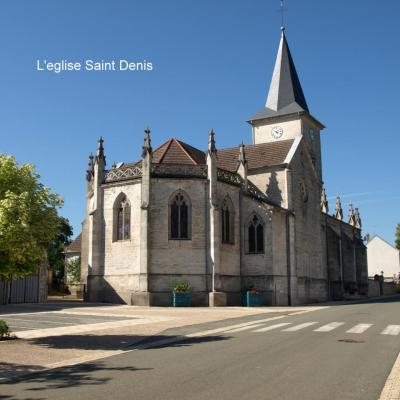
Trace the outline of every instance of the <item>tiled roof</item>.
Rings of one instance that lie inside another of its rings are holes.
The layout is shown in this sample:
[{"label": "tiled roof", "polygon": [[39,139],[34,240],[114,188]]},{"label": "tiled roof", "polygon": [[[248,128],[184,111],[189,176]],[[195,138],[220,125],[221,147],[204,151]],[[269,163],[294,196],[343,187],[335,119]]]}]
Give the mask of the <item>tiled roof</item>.
[{"label": "tiled roof", "polygon": [[[245,156],[248,163],[248,168],[249,170],[257,168],[279,165],[283,164],[290,149],[294,141],[293,139],[279,141],[245,146]],[[217,153],[217,161],[218,167],[230,171],[237,171],[237,163],[239,152],[239,147],[234,148],[220,149]]]},{"label": "tiled roof", "polygon": [[[154,150],[153,155],[152,162],[159,165],[166,164],[178,165],[201,166],[206,165],[206,153],[188,144],[174,138],[167,141]],[[292,146],[294,139],[245,146],[245,155],[248,165],[248,170],[264,167],[275,166],[283,164]],[[231,172],[236,172],[239,153],[239,146],[233,148],[217,149],[217,167]],[[124,164],[116,170],[123,171],[137,167],[141,168],[142,160],[136,162]]]},{"label": "tiled roof", "polygon": [[80,233],[76,238],[66,249],[66,253],[80,253],[81,251],[81,246],[82,234]]},{"label": "tiled roof", "polygon": [[157,148],[153,153],[153,163],[162,164],[177,164],[200,165],[206,163],[205,153],[204,152],[189,145],[174,138],[172,138]]}]

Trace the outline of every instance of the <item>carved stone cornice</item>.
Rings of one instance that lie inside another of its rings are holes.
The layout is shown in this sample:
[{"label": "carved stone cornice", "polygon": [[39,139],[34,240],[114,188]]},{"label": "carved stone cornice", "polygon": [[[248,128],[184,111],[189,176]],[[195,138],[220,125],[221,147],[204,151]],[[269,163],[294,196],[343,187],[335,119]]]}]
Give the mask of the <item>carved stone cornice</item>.
[{"label": "carved stone cornice", "polygon": [[142,172],[141,168],[137,167],[130,167],[132,168],[120,169],[113,169],[105,172],[104,182],[107,183],[120,181],[139,178],[142,176]]}]

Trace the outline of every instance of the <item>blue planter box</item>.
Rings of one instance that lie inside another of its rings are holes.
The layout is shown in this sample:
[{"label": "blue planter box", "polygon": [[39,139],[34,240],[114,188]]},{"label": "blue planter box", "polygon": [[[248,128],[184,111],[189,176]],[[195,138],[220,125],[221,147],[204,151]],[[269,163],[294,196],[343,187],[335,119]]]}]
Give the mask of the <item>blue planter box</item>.
[{"label": "blue planter box", "polygon": [[177,293],[173,292],[173,307],[188,307],[190,306],[191,298],[190,293]]},{"label": "blue planter box", "polygon": [[251,307],[257,307],[262,305],[262,300],[260,294],[253,294],[248,293],[244,294],[241,294],[241,302],[242,306]]}]

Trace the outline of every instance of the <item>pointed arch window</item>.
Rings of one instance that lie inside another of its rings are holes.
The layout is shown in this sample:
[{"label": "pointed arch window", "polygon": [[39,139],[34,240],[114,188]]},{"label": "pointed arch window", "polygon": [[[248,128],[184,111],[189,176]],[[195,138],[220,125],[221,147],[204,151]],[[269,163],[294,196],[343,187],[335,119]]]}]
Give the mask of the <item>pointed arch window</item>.
[{"label": "pointed arch window", "polygon": [[114,225],[114,233],[115,231],[114,237],[116,241],[128,240],[130,239],[131,223],[131,209],[130,204],[126,196],[122,194],[117,200],[114,209],[114,216],[115,220]]},{"label": "pointed arch window", "polygon": [[222,233],[221,237],[222,239],[222,243],[234,244],[234,211],[233,204],[230,198],[227,196],[224,200],[222,204],[221,211],[221,225]]},{"label": "pointed arch window", "polygon": [[248,253],[255,254],[264,254],[264,227],[261,219],[256,215],[254,215],[248,227]]},{"label": "pointed arch window", "polygon": [[191,231],[190,227],[191,221],[191,205],[188,196],[184,192],[180,191],[173,195],[170,201],[169,207],[170,215],[170,230],[169,235],[170,239],[180,240],[185,239],[190,239]]}]

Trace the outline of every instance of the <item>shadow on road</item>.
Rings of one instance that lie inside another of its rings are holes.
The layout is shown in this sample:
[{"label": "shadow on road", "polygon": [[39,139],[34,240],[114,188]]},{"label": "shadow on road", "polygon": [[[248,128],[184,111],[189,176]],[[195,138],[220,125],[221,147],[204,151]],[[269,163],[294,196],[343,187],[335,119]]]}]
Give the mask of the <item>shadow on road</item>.
[{"label": "shadow on road", "polygon": [[[170,335],[156,335],[152,336],[132,335],[64,335],[62,336],[56,336],[40,338],[30,340],[31,344],[53,349],[66,349],[89,350],[112,350],[127,349],[131,350],[136,348],[141,349],[145,344],[147,348],[152,347],[162,347],[185,346],[207,342],[225,340],[228,338],[222,336],[192,337],[188,338],[184,336]],[[154,342],[154,346],[150,345]]]},{"label": "shadow on road", "polygon": [[[152,370],[154,368],[137,368],[132,366],[116,367],[109,367],[102,361],[97,362],[89,362],[72,366],[62,367],[55,369],[47,370],[40,366],[30,365],[21,366],[21,365],[3,363],[0,372],[0,392],[1,394],[3,385],[15,385],[23,383],[25,387],[24,389],[29,391],[40,392],[47,390],[74,387],[86,385],[102,385],[113,379],[109,377],[116,371],[130,373],[138,371]],[[167,347],[180,347],[215,341],[226,340],[230,338],[221,336],[193,337],[160,335],[151,337],[122,335],[108,336],[70,335],[71,336],[52,337],[33,340],[34,343],[51,348],[64,349],[80,349],[113,350],[122,349],[129,350],[138,349],[138,350]],[[0,395],[0,399],[17,400],[15,397]],[[19,398],[18,400],[29,400]]]},{"label": "shadow on road", "polygon": [[[23,377],[11,379],[0,383],[0,392],[2,385],[10,385],[22,383],[32,385],[32,386],[23,389],[33,392],[40,392],[52,389],[59,389],[75,387],[80,387],[86,385],[101,385],[106,383],[112,379],[109,375],[116,371],[121,372],[126,372],[131,373],[137,371],[145,371],[152,370],[152,368],[137,368],[132,366],[116,367],[108,367],[102,362],[93,362],[84,364],[61,368],[54,370],[46,370],[39,373],[34,373]],[[2,395],[0,399],[16,399],[12,396],[6,396]],[[94,373],[101,372],[98,374]]]}]

